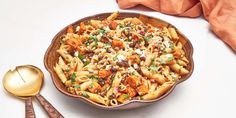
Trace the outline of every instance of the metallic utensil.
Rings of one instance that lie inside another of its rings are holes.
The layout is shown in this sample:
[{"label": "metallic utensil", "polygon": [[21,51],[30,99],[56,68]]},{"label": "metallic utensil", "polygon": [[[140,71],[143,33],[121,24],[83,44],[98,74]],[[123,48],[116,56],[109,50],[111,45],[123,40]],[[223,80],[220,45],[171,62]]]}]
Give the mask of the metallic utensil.
[{"label": "metallic utensil", "polygon": [[32,102],[32,97],[34,97],[35,95],[36,98],[51,118],[63,118],[63,116],[39,93],[43,83],[44,76],[42,71],[38,68],[34,66],[30,65],[25,65],[21,66],[17,66],[14,70],[9,70],[5,75],[3,79],[3,85],[6,91],[7,91],[13,95],[25,100],[25,110],[26,110],[25,114],[26,118],[35,118],[35,115]]}]

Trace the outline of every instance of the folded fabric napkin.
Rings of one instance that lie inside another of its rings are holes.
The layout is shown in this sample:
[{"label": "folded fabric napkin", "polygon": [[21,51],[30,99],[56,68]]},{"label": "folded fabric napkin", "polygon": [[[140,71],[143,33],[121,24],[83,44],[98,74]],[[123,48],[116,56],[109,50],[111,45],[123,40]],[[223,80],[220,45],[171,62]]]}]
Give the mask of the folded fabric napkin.
[{"label": "folded fabric napkin", "polygon": [[220,38],[224,41],[236,52],[236,0],[117,0],[118,6],[122,9],[130,8],[140,4],[157,11],[160,12],[171,15],[190,17],[197,17],[201,15],[203,13],[204,16],[208,21],[213,32]]}]

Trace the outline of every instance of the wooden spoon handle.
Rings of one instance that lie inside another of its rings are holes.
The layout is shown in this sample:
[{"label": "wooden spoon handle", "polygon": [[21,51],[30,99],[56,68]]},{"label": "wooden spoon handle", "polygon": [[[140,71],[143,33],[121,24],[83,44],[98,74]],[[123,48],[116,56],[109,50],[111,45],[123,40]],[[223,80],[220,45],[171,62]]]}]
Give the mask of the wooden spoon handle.
[{"label": "wooden spoon handle", "polygon": [[43,107],[46,112],[47,112],[50,117],[51,118],[65,118],[59,113],[60,112],[56,110],[44,97],[39,94],[38,95],[37,93],[36,98]]},{"label": "wooden spoon handle", "polygon": [[29,97],[25,99],[25,117],[28,118],[36,118],[33,106],[32,101],[32,97]]}]

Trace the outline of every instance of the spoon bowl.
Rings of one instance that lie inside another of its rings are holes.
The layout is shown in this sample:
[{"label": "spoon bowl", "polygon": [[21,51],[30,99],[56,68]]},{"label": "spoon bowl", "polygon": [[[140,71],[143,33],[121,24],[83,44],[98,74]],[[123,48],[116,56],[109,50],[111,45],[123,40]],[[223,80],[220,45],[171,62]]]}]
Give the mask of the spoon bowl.
[{"label": "spoon bowl", "polygon": [[26,112],[25,114],[26,118],[35,118],[35,115],[32,102],[32,98],[31,97],[35,96],[36,98],[43,107],[46,112],[48,113],[49,117],[54,118],[63,118],[63,116],[47,101],[44,97],[39,94],[41,88],[43,84],[43,82],[44,76],[42,71],[38,68],[32,65],[24,65],[22,66],[18,66],[13,70],[9,70],[4,76],[3,81],[3,85],[6,91],[12,94],[13,95],[25,100],[25,104]]},{"label": "spoon bowl", "polygon": [[44,76],[43,77],[42,71],[38,69],[33,66],[25,65],[27,66],[18,66],[13,70],[9,70],[5,75],[3,80],[4,88],[10,93],[16,96],[21,97],[33,96],[39,93],[40,90],[42,85]]}]

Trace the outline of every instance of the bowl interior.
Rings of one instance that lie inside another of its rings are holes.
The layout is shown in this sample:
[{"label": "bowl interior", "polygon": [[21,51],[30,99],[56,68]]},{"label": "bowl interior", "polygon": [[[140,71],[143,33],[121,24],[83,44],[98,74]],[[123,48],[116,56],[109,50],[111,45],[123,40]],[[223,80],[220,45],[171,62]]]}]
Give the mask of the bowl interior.
[{"label": "bowl interior", "polygon": [[[157,101],[167,96],[174,88],[177,84],[189,78],[191,75],[193,71],[194,66],[192,56],[193,52],[193,48],[190,42],[186,36],[185,36],[177,29],[180,39],[179,39],[182,44],[183,44],[184,50],[186,54],[187,59],[191,61],[187,67],[188,70],[190,70],[190,73],[182,77],[168,92],[161,97],[153,100],[149,100],[135,101],[135,100],[116,106],[104,106],[89,100],[83,97],[74,95],[69,93],[54,71],[53,68],[58,61],[59,55],[56,51],[60,47],[60,43],[61,37],[62,35],[66,34],[66,30],[69,25],[68,26],[61,30],[53,39],[46,53],[45,52],[44,63],[46,68],[49,72],[53,81],[54,84],[59,91],[68,96],[77,98],[81,100],[91,104],[97,107],[108,109],[124,109],[128,108],[126,105],[128,105],[129,103],[130,108],[133,108],[145,105],[155,101]],[[175,27],[169,23],[157,18],[155,18],[148,16],[136,13],[125,13],[121,12],[117,19],[123,19],[129,17],[135,17],[139,18],[142,22],[151,24],[152,25],[156,27]],[[78,26],[80,22],[88,23],[89,20],[94,19],[101,20],[106,18],[112,13],[103,13],[97,15],[86,17],[75,22],[71,24],[74,27]]]}]

